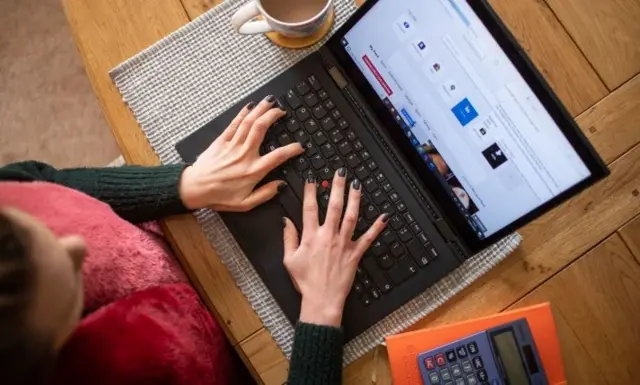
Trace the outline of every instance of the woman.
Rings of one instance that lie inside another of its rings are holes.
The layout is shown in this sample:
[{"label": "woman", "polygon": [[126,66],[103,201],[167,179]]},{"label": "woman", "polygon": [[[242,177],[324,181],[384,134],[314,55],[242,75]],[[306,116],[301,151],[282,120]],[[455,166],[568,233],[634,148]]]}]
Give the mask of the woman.
[{"label": "woman", "polygon": [[[247,105],[208,150],[191,166],[127,167],[116,169],[92,169],[58,170],[39,163],[14,164],[0,170],[0,225],[0,371],[5,385],[46,383],[52,372],[54,384],[234,384],[248,381],[233,370],[236,364],[221,331],[189,285],[185,284],[170,258],[150,242],[139,248],[137,242],[149,242],[148,235],[124,221],[138,223],[205,207],[221,211],[246,211],[274,197],[286,184],[279,180],[255,189],[256,185],[273,169],[304,151],[298,143],[286,146],[261,157],[258,150],[267,129],[285,113],[274,107],[275,98],[269,97],[260,103]],[[319,223],[314,180],[308,180],[305,187],[303,229],[300,239],[291,221],[284,219],[284,264],[302,297],[300,319],[296,327],[289,377],[289,384],[336,384],[341,382],[342,338],[340,327],[343,307],[361,257],[386,224],[384,215],[357,241],[351,240],[359,209],[360,182],[351,183],[348,202],[344,203],[345,171],[339,169],[334,179],[328,212],[322,227]],[[133,247],[151,272],[156,267],[171,273],[148,280],[146,269],[129,281],[111,271],[118,262],[139,259],[126,254]],[[75,236],[71,230],[78,230],[84,237]],[[95,260],[108,262],[96,266]]]}]

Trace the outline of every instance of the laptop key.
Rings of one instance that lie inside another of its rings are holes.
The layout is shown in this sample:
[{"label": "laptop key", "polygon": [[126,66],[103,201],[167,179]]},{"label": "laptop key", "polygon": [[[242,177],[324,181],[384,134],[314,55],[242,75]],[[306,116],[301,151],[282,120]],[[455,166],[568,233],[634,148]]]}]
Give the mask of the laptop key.
[{"label": "laptop key", "polygon": [[310,141],[308,141],[308,142],[304,144],[305,153],[304,154],[306,157],[311,158],[318,153],[316,146]]},{"label": "laptop key", "polygon": [[294,160],[295,168],[300,172],[301,172],[309,168],[309,164],[306,158],[304,157],[299,157]]},{"label": "laptop key", "polygon": [[344,167],[344,161],[338,156],[336,156],[331,159],[330,159],[329,163],[331,167],[331,168],[336,169],[336,170],[341,168]]},{"label": "laptop key", "polygon": [[308,108],[304,107],[301,107],[296,110],[296,116],[299,121],[303,122],[310,118],[311,116],[309,111]]},{"label": "laptop key", "polygon": [[363,293],[364,291],[363,285],[361,283],[357,282],[355,282],[352,288],[353,292],[359,295]]},{"label": "laptop key", "polygon": [[329,193],[325,193],[321,195],[318,202],[321,207],[326,210],[327,207],[330,199],[330,195]]},{"label": "laptop key", "polygon": [[370,199],[368,195],[364,193],[362,193],[361,197],[360,206],[363,207],[370,204]]},{"label": "laptop key", "polygon": [[284,132],[284,133],[279,134],[277,140],[281,146],[285,146],[293,142],[291,138],[288,133]]},{"label": "laptop key", "polygon": [[354,172],[357,179],[363,180],[369,176],[369,172],[367,168],[363,165],[360,165],[354,169]]},{"label": "laptop key", "polygon": [[333,110],[335,107],[335,105],[333,101],[331,100],[326,100],[324,103],[324,107],[329,111]]},{"label": "laptop key", "polygon": [[430,243],[424,246],[427,248],[428,252],[430,255],[431,259],[434,259],[438,257],[439,255],[439,254],[435,247]]},{"label": "laptop key", "polygon": [[412,223],[410,227],[412,231],[416,234],[418,234],[422,232],[422,231],[421,227],[416,223]]},{"label": "laptop key", "polygon": [[382,241],[388,245],[394,243],[396,239],[396,237],[393,231],[389,230],[386,230],[382,235],[381,237]]},{"label": "laptop key", "polygon": [[[343,118],[338,118],[338,125],[341,130],[346,130],[349,126],[347,121]],[[333,116],[334,118],[335,120],[335,116]]]},{"label": "laptop key", "polygon": [[347,155],[346,160],[347,165],[351,168],[354,168],[358,166],[361,162],[359,158],[355,153],[350,153],[352,154]]},{"label": "laptop key", "polygon": [[[369,160],[367,163],[367,167],[372,171],[374,171],[378,168],[377,163],[373,160]],[[379,172],[377,173],[376,174],[376,178],[381,184],[385,179],[384,174],[380,172]],[[377,176],[381,175],[381,177],[380,178]]]},{"label": "laptop key", "polygon": [[404,214],[403,215],[405,220],[407,224],[411,224],[411,223],[415,222],[415,220],[412,214],[408,212]]},{"label": "laptop key", "polygon": [[296,88],[299,94],[304,96],[305,95],[312,90],[306,81],[303,81],[296,86]]},{"label": "laptop key", "polygon": [[325,167],[326,163],[325,159],[320,155],[318,154],[311,158],[311,163],[313,167],[317,170],[321,169],[321,168]]},{"label": "laptop key", "polygon": [[295,132],[294,137],[296,141],[304,145],[305,143],[309,142],[310,139],[307,133],[303,130],[298,130],[300,131]]},{"label": "laptop key", "polygon": [[370,306],[372,302],[371,298],[367,295],[365,295],[361,297],[361,300],[365,307],[366,306]]},{"label": "laptop key", "polygon": [[356,136],[355,132],[354,132],[351,130],[347,130],[346,133],[347,140],[351,141],[349,142],[355,141],[357,137]]},{"label": "laptop key", "polygon": [[367,192],[371,192],[377,189],[378,187],[374,179],[373,178],[369,178],[365,180],[364,179],[363,184],[364,188]]},{"label": "laptop key", "polygon": [[425,233],[422,232],[417,235],[418,240],[424,245],[425,245],[430,242],[429,241],[429,240],[425,234]]},{"label": "laptop key", "polygon": [[[389,282],[389,281],[380,269],[376,260],[380,258],[368,257],[364,257],[362,263],[364,268],[370,276],[373,283],[376,288],[380,288]],[[393,261],[390,262],[393,263]]]},{"label": "laptop key", "polygon": [[405,254],[405,252],[404,248],[401,244],[397,243],[395,243],[391,245],[389,249],[392,255],[396,258],[398,258]]},{"label": "laptop key", "polygon": [[344,137],[339,130],[332,130],[329,134],[330,137],[333,143],[337,143],[336,144],[340,142],[344,139]]},{"label": "laptop key", "polygon": [[377,218],[379,213],[378,209],[374,206],[369,204],[365,206],[364,210],[364,214],[365,218],[372,221],[373,220]]},{"label": "laptop key", "polygon": [[387,246],[381,241],[379,240],[374,242],[370,248],[370,251],[373,256],[378,257],[386,253],[387,251]]},{"label": "laptop key", "polygon": [[395,207],[389,202],[384,202],[381,206],[381,211],[390,215],[394,214],[395,212]]},{"label": "laptop key", "polygon": [[363,161],[368,161],[371,157],[370,153],[366,150],[359,152],[359,154]]},{"label": "laptop key", "polygon": [[282,121],[278,121],[280,122],[275,123],[270,131],[272,132],[270,133],[278,134],[284,131],[286,127],[286,123]]},{"label": "laptop key", "polygon": [[376,288],[374,288],[369,291],[369,293],[370,297],[374,300],[379,300],[381,297],[382,296],[380,291]]},{"label": "laptop key", "polygon": [[359,232],[363,232],[367,230],[370,226],[370,222],[365,219],[364,217],[360,216],[356,224],[356,230]]},{"label": "laptop key", "polygon": [[377,190],[372,193],[372,198],[373,202],[377,205],[380,205],[386,201],[387,197],[387,195],[381,190]]},{"label": "laptop key", "polygon": [[316,121],[314,120],[310,120],[303,124],[306,131],[310,134],[313,134],[318,131],[319,127]]},{"label": "laptop key", "polygon": [[336,151],[334,146],[330,143],[325,143],[320,149],[324,157],[325,156],[326,158],[330,158],[335,155],[336,155]]},{"label": "laptop key", "polygon": [[309,85],[316,91],[320,90],[321,89],[321,85],[319,81],[315,75],[311,75],[308,79]]},{"label": "laptop key", "polygon": [[327,142],[328,139],[323,131],[316,131],[318,132],[314,133],[312,137],[314,141],[318,146],[322,146],[323,144]]},{"label": "laptop key", "polygon": [[334,173],[332,169],[328,167],[324,167],[318,172],[320,180],[329,180],[334,177],[333,176]]},{"label": "laptop key", "polygon": [[294,110],[301,106],[302,102],[295,92],[295,91],[291,89],[291,90],[287,91],[285,98],[290,107]]},{"label": "laptop key", "polygon": [[308,93],[304,98],[304,100],[307,106],[311,108],[312,107],[316,106],[319,102],[319,100],[317,96],[313,93]]},{"label": "laptop key", "polygon": [[388,193],[389,192],[392,190],[392,187],[390,183],[385,181],[382,185],[383,190]]},{"label": "laptop key", "polygon": [[354,149],[359,152],[360,151],[364,148],[364,147],[360,140],[355,140],[353,144]]},{"label": "laptop key", "polygon": [[311,109],[315,118],[321,120],[319,119],[323,119],[327,114],[327,113],[325,109],[322,105],[317,105]]},{"label": "laptop key", "polygon": [[345,141],[338,144],[338,151],[344,156],[345,156],[352,152],[352,148],[350,144],[347,142]]},{"label": "laptop key", "polygon": [[396,265],[389,270],[388,274],[394,284],[398,285],[404,282],[417,272],[417,268],[409,258],[404,257],[399,259],[398,258]]},{"label": "laptop key", "polygon": [[322,90],[318,90],[318,95],[321,100],[325,100],[330,97],[329,96],[327,92],[325,90],[321,89]]},{"label": "laptop key", "polygon": [[404,222],[402,220],[399,215],[394,215],[390,218],[389,222],[390,226],[393,230],[397,230],[403,227],[404,226]]},{"label": "laptop key", "polygon": [[415,240],[411,240],[406,246],[409,253],[420,267],[424,267],[428,265],[429,260],[426,254],[426,250],[424,248],[419,242]]},{"label": "laptop key", "polygon": [[[392,203],[395,203],[400,199],[398,194],[394,191],[393,191],[389,194],[389,198]],[[383,187],[384,189],[384,184]]]},{"label": "laptop key", "polygon": [[409,241],[413,238],[411,231],[408,228],[404,227],[397,231],[397,235],[398,234],[400,240],[405,243]]},{"label": "laptop key", "polygon": [[397,211],[402,212],[406,211],[406,205],[402,202],[398,202],[396,205],[396,207]]},{"label": "laptop key", "polygon": [[334,129],[336,126],[334,120],[330,117],[325,117],[321,122],[321,126],[324,130],[328,131]]},{"label": "laptop key", "polygon": [[391,268],[395,264],[395,260],[388,254],[385,254],[377,258],[377,263],[379,267],[385,270],[387,270]]}]

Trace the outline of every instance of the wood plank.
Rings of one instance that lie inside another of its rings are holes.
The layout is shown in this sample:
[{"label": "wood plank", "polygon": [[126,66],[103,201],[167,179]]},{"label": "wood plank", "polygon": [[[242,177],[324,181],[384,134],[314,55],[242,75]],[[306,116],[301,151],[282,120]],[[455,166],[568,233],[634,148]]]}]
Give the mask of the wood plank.
[{"label": "wood plank", "polygon": [[601,99],[608,93],[607,89],[583,55],[543,0],[489,0],[490,3],[520,43],[574,117],[581,113]]},{"label": "wood plank", "polygon": [[[638,262],[640,264],[640,216],[638,216],[621,228],[618,232]],[[635,193],[640,195],[640,191],[636,189]]]},{"label": "wood plank", "polygon": [[526,306],[547,301],[551,302],[556,316],[568,383],[573,384],[635,384],[640,378],[640,366],[637,365],[640,354],[640,331],[638,324],[640,317],[640,266],[631,254],[617,232],[577,261],[515,304],[512,308]]},{"label": "wood plank", "polygon": [[363,384],[382,385],[392,385],[393,383],[391,376],[389,361],[386,348],[379,346],[361,358],[345,368],[343,375],[343,381],[345,385],[359,385]]},{"label": "wood plank", "polygon": [[190,19],[192,20],[198,17],[210,9],[222,3],[225,0],[182,0],[182,4]]},{"label": "wood plank", "polygon": [[265,384],[282,384],[287,380],[289,363],[281,350],[276,344],[271,335],[265,328],[241,342],[238,346],[247,358],[248,362],[253,369]]},{"label": "wood plank", "polygon": [[438,311],[422,320],[411,329],[433,326],[497,312],[503,310],[541,283],[551,275],[560,270],[606,238],[624,224],[640,213],[640,196],[633,191],[640,189],[640,146],[637,146],[611,165],[612,174],[608,178],[526,226],[520,231],[524,239],[520,248],[495,268],[445,305]]},{"label": "wood plank", "polygon": [[640,72],[640,16],[640,0],[546,0],[566,29],[573,38],[609,88],[613,90]]},{"label": "wood plank", "polygon": [[[108,1],[64,0],[63,4],[77,45],[84,62],[88,75],[103,111],[128,164],[156,165],[160,162],[108,75],[108,71],[124,60],[157,41],[189,21],[179,0],[164,0],[153,2],[142,0],[112,0]],[[211,311],[215,312],[223,327],[233,341],[239,341],[253,334],[262,327],[262,323],[238,288],[192,216],[169,218],[165,223],[165,232],[181,263]]]},{"label": "wood plank", "polygon": [[579,116],[577,122],[605,161],[609,163],[620,156],[640,142],[640,75],[638,75]]}]

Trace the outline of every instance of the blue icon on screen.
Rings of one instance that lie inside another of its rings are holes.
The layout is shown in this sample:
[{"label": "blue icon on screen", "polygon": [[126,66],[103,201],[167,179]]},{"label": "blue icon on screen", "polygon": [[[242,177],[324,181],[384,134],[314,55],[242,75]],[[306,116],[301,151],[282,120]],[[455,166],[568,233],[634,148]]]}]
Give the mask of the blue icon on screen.
[{"label": "blue icon on screen", "polygon": [[426,44],[425,43],[421,41],[421,42],[418,43],[418,46],[420,50],[424,50],[426,48]]},{"label": "blue icon on screen", "polygon": [[406,29],[410,28],[410,24],[409,23],[405,21],[403,24]]},{"label": "blue icon on screen", "polygon": [[414,146],[418,146],[419,144],[418,140],[414,137],[412,137],[411,140],[412,145]]},{"label": "blue icon on screen", "polygon": [[401,112],[410,127],[414,127],[416,123],[411,116],[407,110],[403,108],[402,110],[401,108]]},{"label": "blue icon on screen", "polygon": [[462,101],[452,108],[452,111],[462,126],[465,126],[478,117],[478,113],[466,97]]}]

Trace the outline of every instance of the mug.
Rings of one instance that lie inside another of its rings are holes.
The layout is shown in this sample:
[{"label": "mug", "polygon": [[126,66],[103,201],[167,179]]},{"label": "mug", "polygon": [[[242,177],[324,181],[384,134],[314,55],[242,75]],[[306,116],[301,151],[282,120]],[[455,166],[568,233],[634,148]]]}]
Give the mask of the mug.
[{"label": "mug", "polygon": [[[270,32],[277,32],[285,36],[297,38],[310,36],[320,28],[330,15],[333,7],[333,0],[327,0],[325,5],[319,13],[309,19],[294,23],[277,20],[266,12],[262,4],[269,1],[279,1],[277,0],[253,0],[241,7],[232,17],[231,22],[234,29],[239,33],[244,35],[265,33]],[[260,15],[264,19],[251,21]]]}]

